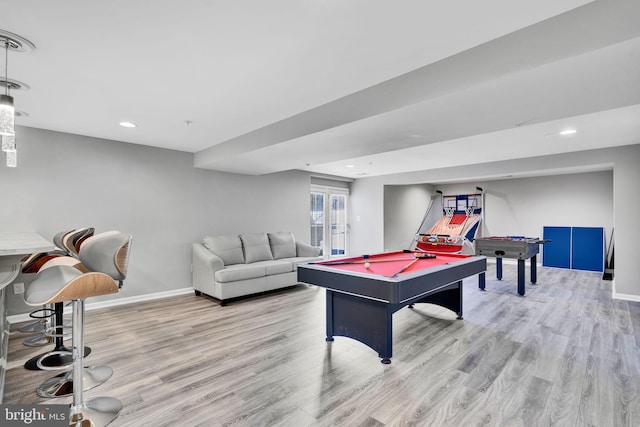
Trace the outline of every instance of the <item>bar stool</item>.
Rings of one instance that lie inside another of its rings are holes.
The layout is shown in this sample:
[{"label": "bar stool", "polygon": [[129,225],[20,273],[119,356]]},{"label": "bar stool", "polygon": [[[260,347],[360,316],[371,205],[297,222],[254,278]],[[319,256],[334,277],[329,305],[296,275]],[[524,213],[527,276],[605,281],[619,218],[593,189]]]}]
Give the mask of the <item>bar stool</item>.
[{"label": "bar stool", "polygon": [[[28,315],[37,321],[21,326],[18,330],[24,333],[29,333],[38,332],[38,334],[25,340],[23,345],[30,346],[41,346],[52,342],[51,337],[47,337],[43,332],[50,327],[51,321],[49,320],[55,316],[55,310],[51,304],[40,309],[33,311]],[[69,251],[64,249],[62,241],[64,236],[76,230],[67,230],[56,234],[53,239],[54,244],[58,249],[47,252],[30,254],[22,260],[21,272],[26,279],[37,273],[43,265],[53,258],[65,256],[69,256]]]},{"label": "bar stool", "polygon": [[[60,250],[52,254],[48,253],[33,257],[34,262],[23,264],[23,272],[36,273],[47,268],[58,265],[69,265],[82,270],[81,262],[77,258],[78,251],[82,243],[88,238],[94,235],[95,227],[85,227],[61,232],[56,234],[53,239],[53,243]],[[52,317],[52,326],[45,332],[29,339],[33,342],[41,342],[45,344],[53,340],[55,345],[53,350],[33,357],[25,362],[24,367],[29,370],[40,370],[42,365],[50,368],[63,367],[71,364],[71,356],[64,344],[65,335],[63,331],[63,314],[64,304],[60,303],[54,305]],[[91,348],[85,347],[85,357],[90,354]]]},{"label": "bar stool", "polygon": [[83,396],[85,371],[83,363],[85,299],[118,292],[127,273],[129,254],[132,235],[113,231],[86,239],[80,248],[79,259],[89,272],[83,272],[74,267],[66,265],[55,266],[42,270],[25,292],[25,303],[34,306],[72,301],[72,378],[73,402],[70,408],[70,424],[75,425],[100,427],[106,425],[118,416],[122,406],[119,400],[109,397],[101,397],[85,400]]}]

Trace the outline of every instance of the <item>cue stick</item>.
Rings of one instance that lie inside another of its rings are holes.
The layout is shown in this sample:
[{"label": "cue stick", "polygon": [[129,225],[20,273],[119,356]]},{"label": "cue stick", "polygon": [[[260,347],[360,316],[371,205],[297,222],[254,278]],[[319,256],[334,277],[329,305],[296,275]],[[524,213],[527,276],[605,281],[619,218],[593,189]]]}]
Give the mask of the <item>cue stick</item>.
[{"label": "cue stick", "polygon": [[388,259],[374,260],[370,259],[366,260],[342,261],[328,262],[319,262],[315,264],[322,265],[340,265],[355,264],[376,263],[390,262],[405,261],[410,260],[407,258],[397,258],[393,259]]},{"label": "cue stick", "polygon": [[386,277],[395,277],[410,267],[419,260],[422,258],[416,258],[410,262],[392,275]]},{"label": "cue stick", "polygon": [[[381,259],[379,260],[367,258],[361,260],[346,261],[322,262],[318,262],[313,264],[324,265],[330,265],[328,266],[337,265],[359,264],[374,263],[393,262],[402,261],[406,261],[409,259],[405,258]],[[413,257],[414,259],[429,258],[434,258],[437,256],[434,254],[430,254],[425,251],[421,252],[415,253]]]}]

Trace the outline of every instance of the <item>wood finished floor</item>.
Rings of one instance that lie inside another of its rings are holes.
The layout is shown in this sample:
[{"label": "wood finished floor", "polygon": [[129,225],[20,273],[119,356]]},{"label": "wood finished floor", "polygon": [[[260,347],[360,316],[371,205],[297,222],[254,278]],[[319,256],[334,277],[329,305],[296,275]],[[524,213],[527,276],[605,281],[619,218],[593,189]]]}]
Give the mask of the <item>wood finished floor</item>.
[{"label": "wood finished floor", "polygon": [[[489,264],[486,293],[478,290],[476,277],[464,281],[464,321],[455,320],[454,313],[428,304],[402,309],[394,315],[394,354],[391,365],[382,365],[374,351],[351,339],[339,337],[331,344],[324,341],[324,289],[303,285],[289,290],[220,307],[210,299],[188,295],[87,312],[86,343],[93,349],[85,364],[109,364],[115,371],[110,381],[84,394],[88,397],[111,396],[119,398],[125,407],[112,426],[414,426],[640,426],[640,303],[611,300],[611,282],[600,280],[600,274],[539,268],[538,285],[527,285],[525,298],[516,295],[516,266],[504,265],[504,281],[495,281],[495,265]],[[44,350],[22,346],[25,335],[17,332],[18,325],[12,325],[4,403],[69,403],[71,398],[46,400],[39,398],[34,389],[52,373],[26,370],[21,366],[26,359]]]}]

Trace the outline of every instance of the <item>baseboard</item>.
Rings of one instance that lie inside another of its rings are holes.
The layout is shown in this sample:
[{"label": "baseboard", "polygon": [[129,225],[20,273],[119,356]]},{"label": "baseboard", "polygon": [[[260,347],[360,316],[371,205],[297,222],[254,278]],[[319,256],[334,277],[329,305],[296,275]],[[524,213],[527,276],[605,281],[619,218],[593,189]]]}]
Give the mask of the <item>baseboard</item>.
[{"label": "baseboard", "polygon": [[613,279],[612,288],[612,298],[615,299],[630,301],[636,302],[640,302],[640,296],[638,295],[628,294],[624,294],[616,292],[615,282],[615,278]]},{"label": "baseboard", "polygon": [[[86,311],[117,306],[146,301],[193,293],[194,291],[192,287],[188,287],[169,291],[122,298],[99,302],[88,302],[84,305]],[[33,320],[28,313],[7,316],[7,321],[10,323],[18,323]],[[70,306],[65,308],[65,312],[70,312]]]}]

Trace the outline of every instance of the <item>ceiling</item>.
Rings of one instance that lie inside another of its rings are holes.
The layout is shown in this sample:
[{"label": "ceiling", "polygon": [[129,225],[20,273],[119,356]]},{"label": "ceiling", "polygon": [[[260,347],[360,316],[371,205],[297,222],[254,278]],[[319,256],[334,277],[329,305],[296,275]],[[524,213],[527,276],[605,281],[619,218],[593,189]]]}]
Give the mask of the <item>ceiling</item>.
[{"label": "ceiling", "polygon": [[[498,0],[445,2],[432,0],[209,0],[134,2],[122,0],[101,1],[4,0],[1,28],[30,40],[36,48],[28,53],[9,52],[9,77],[29,87],[12,92],[17,110],[25,113],[15,121],[19,125],[195,153],[195,167],[245,174],[263,174],[294,169],[353,178],[505,160],[640,143],[640,2],[636,0]],[[135,129],[118,126],[121,121],[135,122]],[[558,132],[573,127],[578,133],[562,136]]]}]

